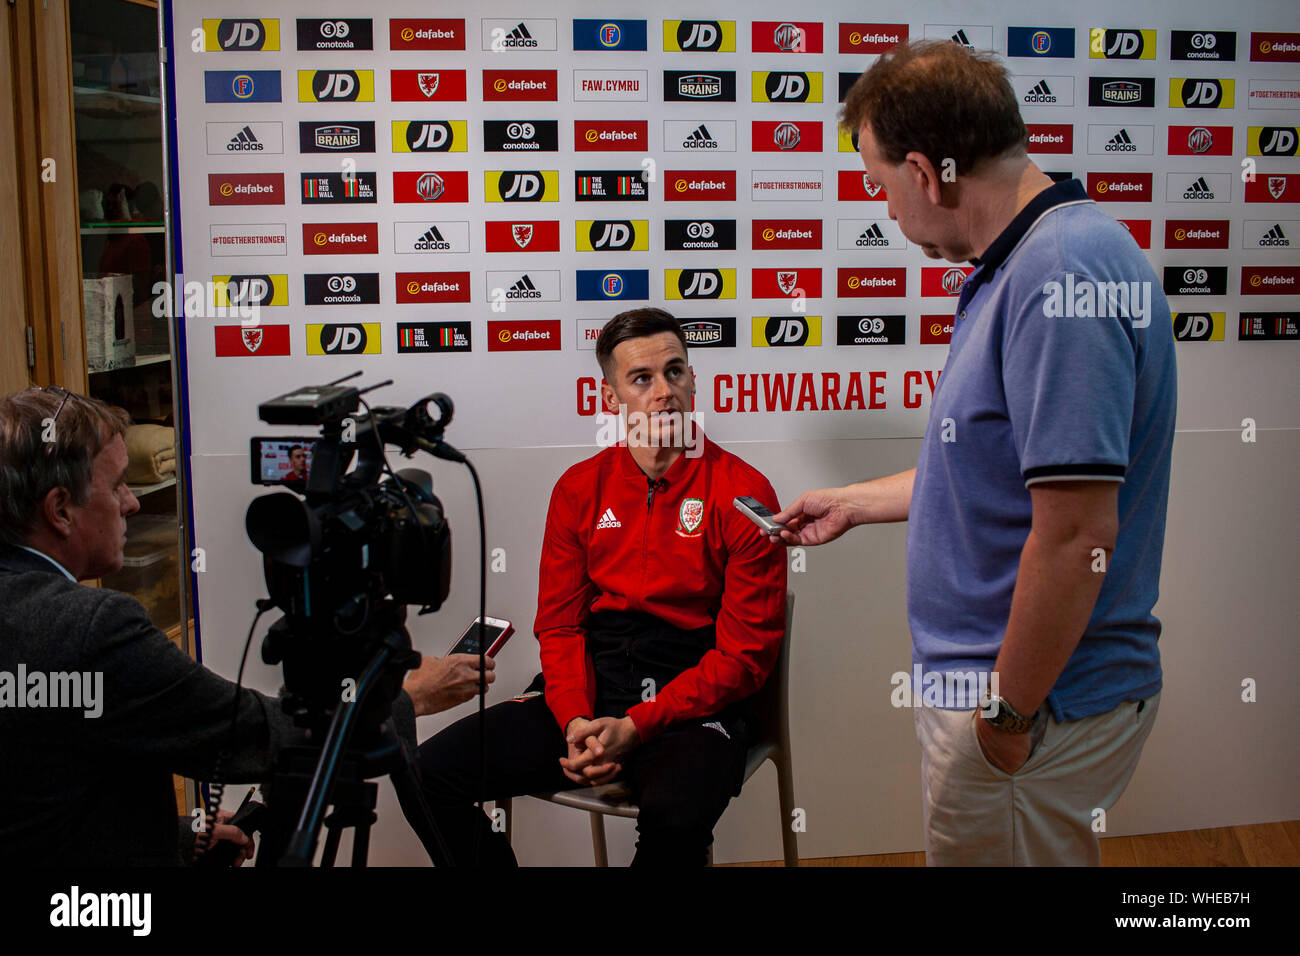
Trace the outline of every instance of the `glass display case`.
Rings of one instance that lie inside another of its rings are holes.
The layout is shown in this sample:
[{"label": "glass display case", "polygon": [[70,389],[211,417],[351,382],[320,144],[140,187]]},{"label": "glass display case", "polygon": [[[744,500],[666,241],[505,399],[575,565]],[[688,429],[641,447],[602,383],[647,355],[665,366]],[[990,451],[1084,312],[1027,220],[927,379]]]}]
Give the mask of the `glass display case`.
[{"label": "glass display case", "polygon": [[89,393],[128,410],[134,424],[128,435],[128,480],[142,507],[129,519],[125,565],[120,573],[103,578],[103,585],[132,594],[147,608],[155,624],[189,646],[179,625],[190,618],[185,592],[188,568],[180,561],[184,499],[178,486],[177,411],[174,401],[173,339],[167,312],[155,317],[156,285],[170,279],[169,234],[166,216],[163,107],[157,4],[128,0],[71,0],[69,7],[70,48]]}]

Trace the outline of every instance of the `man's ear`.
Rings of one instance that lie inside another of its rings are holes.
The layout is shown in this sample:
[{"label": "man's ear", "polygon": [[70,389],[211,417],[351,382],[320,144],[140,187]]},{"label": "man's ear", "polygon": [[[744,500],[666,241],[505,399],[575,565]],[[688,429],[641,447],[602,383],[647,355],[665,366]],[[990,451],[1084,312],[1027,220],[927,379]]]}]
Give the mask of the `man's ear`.
[{"label": "man's ear", "polygon": [[908,176],[912,178],[913,182],[929,199],[934,206],[943,205],[943,185],[938,170],[926,155],[918,151],[911,151],[906,154],[904,162]]},{"label": "man's ear", "polygon": [[74,506],[71,496],[67,489],[62,487],[57,487],[50,490],[41,502],[41,514],[46,523],[58,537],[66,539],[71,537],[73,529],[73,518],[71,510]]},{"label": "man's ear", "polygon": [[602,405],[603,410],[608,414],[618,414],[619,410],[619,401],[617,395],[613,389],[603,377],[600,386]]}]

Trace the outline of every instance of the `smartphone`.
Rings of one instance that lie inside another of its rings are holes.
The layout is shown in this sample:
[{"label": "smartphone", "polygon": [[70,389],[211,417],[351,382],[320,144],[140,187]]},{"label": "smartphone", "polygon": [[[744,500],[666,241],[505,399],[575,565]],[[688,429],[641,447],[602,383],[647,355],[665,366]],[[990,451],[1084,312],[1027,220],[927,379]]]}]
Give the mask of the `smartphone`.
[{"label": "smartphone", "polygon": [[785,529],[785,526],[773,521],[773,512],[753,497],[747,496],[739,496],[734,499],[734,506],[769,535],[775,534]]},{"label": "smartphone", "polygon": [[276,485],[305,486],[310,471],[314,446],[320,436],[309,437],[253,437],[250,441],[251,482],[257,485]]},{"label": "smartphone", "polygon": [[506,620],[489,617],[475,619],[448,653],[453,654],[480,654],[480,641],[487,644],[486,657],[494,657],[514,632],[513,624]]}]

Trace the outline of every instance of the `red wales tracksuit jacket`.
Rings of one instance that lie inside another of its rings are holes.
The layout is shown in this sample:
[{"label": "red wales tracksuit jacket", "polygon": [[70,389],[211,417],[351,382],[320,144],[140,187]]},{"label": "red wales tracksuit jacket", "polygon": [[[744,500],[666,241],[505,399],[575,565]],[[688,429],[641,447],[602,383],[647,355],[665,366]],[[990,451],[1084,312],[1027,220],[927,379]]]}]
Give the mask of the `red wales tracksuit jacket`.
[{"label": "red wales tracksuit jacket", "polygon": [[683,630],[716,625],[715,647],[656,692],[654,699],[636,704],[627,711],[645,742],[676,722],[710,715],[758,690],[776,663],[783,634],[787,572],[785,546],[770,539],[732,505],[736,495],[751,495],[775,512],[779,509],[772,486],[760,472],[701,435],[703,455],[679,457],[653,489],[625,445],[611,447],[565,471],[552,492],[540,564],[538,609],[535,623],[548,706],[563,730],[575,716],[596,717],[595,675],[587,653],[585,625],[590,612],[640,610]]}]

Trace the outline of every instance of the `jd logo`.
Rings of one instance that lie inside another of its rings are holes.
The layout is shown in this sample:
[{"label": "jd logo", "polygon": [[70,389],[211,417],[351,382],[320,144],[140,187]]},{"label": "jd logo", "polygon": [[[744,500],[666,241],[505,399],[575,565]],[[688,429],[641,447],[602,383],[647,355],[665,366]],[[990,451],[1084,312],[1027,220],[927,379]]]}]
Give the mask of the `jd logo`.
[{"label": "jd logo", "polygon": [[1179,315],[1180,321],[1175,330],[1175,336],[1176,340],[1193,341],[1204,341],[1209,340],[1213,327],[1213,320],[1209,314],[1199,313],[1186,313]]},{"label": "jd logo", "polygon": [[1261,145],[1261,154],[1267,156],[1294,156],[1297,151],[1297,138],[1295,128],[1279,127],[1265,127],[1260,130],[1259,141]]},{"label": "jd logo", "polygon": [[260,21],[222,20],[218,26],[217,37],[221,49],[231,51],[235,50],[252,51],[263,49],[266,38],[265,29]]},{"label": "jd logo", "polygon": [[231,275],[225,286],[225,294],[230,305],[269,305],[273,297],[270,275]]},{"label": "jd logo", "polygon": [[1204,79],[1193,82],[1184,82],[1182,88],[1182,102],[1185,107],[1217,107],[1223,98],[1223,89],[1220,81],[1216,79]]},{"label": "jd logo", "polygon": [[678,25],[676,37],[679,48],[684,51],[713,52],[719,50],[722,42],[721,24],[716,21],[683,21]]},{"label": "jd logo", "polygon": [[537,201],[541,199],[544,183],[541,174],[535,171],[520,172],[516,171],[505,171],[500,176],[498,182],[498,189],[504,201]]},{"label": "jd logo", "polygon": [[805,102],[809,94],[809,83],[806,73],[783,73],[773,72],[768,75],[765,85],[765,92],[769,100],[775,102]]},{"label": "jd logo", "polygon": [[1105,49],[1105,58],[1140,58],[1143,45],[1142,36],[1139,32],[1124,30],[1107,30],[1106,33],[1108,42]]},{"label": "jd logo", "polygon": [[804,344],[810,335],[807,324],[804,320],[797,318],[785,318],[773,317],[768,319],[765,328],[765,337],[770,345],[795,346]]},{"label": "jd logo", "polygon": [[312,84],[313,95],[317,101],[356,101],[360,88],[356,71],[317,71],[313,77]]},{"label": "jd logo", "polygon": [[630,249],[634,243],[635,235],[631,221],[594,221],[589,229],[589,240],[593,249],[613,251],[620,251]]},{"label": "jd logo", "polygon": [[410,122],[406,130],[406,141],[408,149],[413,152],[420,151],[442,151],[449,148],[453,134],[450,125],[445,122]]},{"label": "jd logo", "polygon": [[366,333],[360,325],[324,325],[320,333],[320,344],[323,351],[327,354],[348,354],[364,352],[366,344]]},{"label": "jd logo", "polygon": [[722,291],[722,276],[720,270],[699,270],[683,269],[678,280],[678,291],[683,299],[701,299],[718,298]]}]

